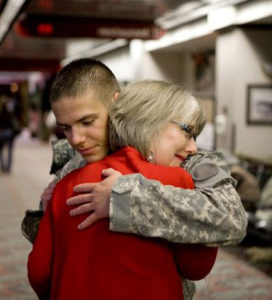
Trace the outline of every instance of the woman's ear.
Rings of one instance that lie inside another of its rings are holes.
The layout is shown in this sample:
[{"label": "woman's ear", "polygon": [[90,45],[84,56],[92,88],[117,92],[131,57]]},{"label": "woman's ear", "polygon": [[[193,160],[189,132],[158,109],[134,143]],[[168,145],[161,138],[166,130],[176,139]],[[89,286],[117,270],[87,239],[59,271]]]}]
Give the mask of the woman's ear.
[{"label": "woman's ear", "polygon": [[115,93],[111,101],[114,102],[115,102],[115,101],[118,97],[120,93],[119,92],[115,92]]}]

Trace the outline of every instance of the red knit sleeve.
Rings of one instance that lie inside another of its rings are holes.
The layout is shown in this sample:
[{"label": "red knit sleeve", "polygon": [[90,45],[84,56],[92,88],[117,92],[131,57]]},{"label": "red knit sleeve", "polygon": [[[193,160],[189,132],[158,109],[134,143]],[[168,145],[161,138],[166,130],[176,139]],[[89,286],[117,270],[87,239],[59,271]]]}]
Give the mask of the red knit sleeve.
[{"label": "red knit sleeve", "polygon": [[45,299],[45,296],[47,296],[49,300],[50,284],[51,262],[52,246],[51,223],[50,216],[49,212],[51,205],[49,204],[45,214],[43,217],[39,226],[39,231],[31,252],[28,258],[28,278],[30,283],[32,287],[39,297],[39,299]]},{"label": "red knit sleeve", "polygon": [[197,244],[193,245],[185,244],[184,245],[174,244],[173,249],[174,255],[179,273],[183,277],[190,280],[200,280],[207,276],[211,270],[215,262],[217,254],[218,248],[216,247],[208,247],[204,245]]}]

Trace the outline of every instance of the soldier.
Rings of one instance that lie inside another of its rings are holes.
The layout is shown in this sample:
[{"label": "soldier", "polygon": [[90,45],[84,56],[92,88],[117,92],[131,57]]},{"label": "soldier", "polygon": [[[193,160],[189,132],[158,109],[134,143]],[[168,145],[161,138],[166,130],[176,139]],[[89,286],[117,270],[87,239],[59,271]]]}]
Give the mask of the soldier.
[{"label": "soldier", "polygon": [[[110,222],[110,230],[129,233],[152,237],[159,237],[173,242],[184,243],[198,243],[222,245],[235,245],[242,240],[246,232],[247,218],[239,197],[235,190],[235,183],[228,170],[221,155],[217,153],[199,151],[185,160],[182,165],[192,176],[195,184],[195,190],[189,190],[163,185],[157,182],[147,180],[142,175],[138,174],[119,176],[110,193],[110,205],[111,209]],[[67,87],[72,90],[76,97],[79,90],[77,84],[81,81],[81,86],[87,86],[96,94],[100,91],[104,93],[106,85],[111,86],[109,81],[102,83],[98,80],[100,73],[91,72],[95,76],[86,80],[86,76],[79,67],[91,61],[99,69],[104,69],[101,63],[86,59],[73,62],[64,68],[57,77],[63,87],[62,94]],[[89,185],[77,189],[76,191],[90,189],[91,193],[68,200],[69,205],[82,201],[82,196],[85,204],[80,208],[73,210],[72,214],[78,213],[89,210],[88,201],[92,201],[94,196],[101,187],[111,185],[117,175],[111,170],[104,173],[108,178],[98,186]],[[57,173],[57,181],[74,169],[84,165],[84,161],[77,152],[74,157]],[[22,224],[23,232],[32,242],[36,236],[32,226],[31,215],[28,214]],[[84,223],[83,227],[102,217],[98,208],[92,207],[91,218]],[[108,93],[108,101],[116,97],[119,91],[116,86],[111,88],[112,94]],[[44,203],[51,195],[52,185],[42,196]],[[61,161],[66,159],[58,153],[55,157],[60,167],[62,165]],[[60,153],[67,153],[62,143]],[[149,211],[148,215],[143,216],[142,211]],[[58,149],[58,143],[54,145],[54,149]]]},{"label": "soldier", "polygon": [[[183,299],[180,276],[194,280],[202,279],[209,273],[215,261],[217,248],[204,246],[199,244],[189,245],[174,244],[161,239],[142,238],[132,234],[121,234],[109,231],[109,222],[108,217],[82,232],[77,232],[76,225],[79,218],[70,218],[66,198],[73,195],[73,187],[80,182],[96,182],[101,180],[101,172],[106,167],[113,167],[125,174],[142,173],[147,178],[187,189],[193,189],[193,182],[189,173],[179,166],[181,161],[198,149],[192,136],[198,134],[205,120],[203,111],[195,99],[182,88],[162,81],[143,81],[126,86],[110,109],[109,141],[113,152],[101,160],[97,159],[107,144],[107,137],[102,129],[105,119],[106,111],[100,101],[84,94],[75,98],[65,97],[53,100],[52,107],[58,123],[63,127],[68,140],[87,162],[86,166],[72,172],[62,179],[56,187],[53,196],[41,222],[38,234],[28,261],[28,273],[31,284],[40,298],[64,299],[78,297],[82,299],[162,299]],[[84,126],[91,120],[93,121],[92,130]],[[190,114],[185,108],[189,108]]]}]

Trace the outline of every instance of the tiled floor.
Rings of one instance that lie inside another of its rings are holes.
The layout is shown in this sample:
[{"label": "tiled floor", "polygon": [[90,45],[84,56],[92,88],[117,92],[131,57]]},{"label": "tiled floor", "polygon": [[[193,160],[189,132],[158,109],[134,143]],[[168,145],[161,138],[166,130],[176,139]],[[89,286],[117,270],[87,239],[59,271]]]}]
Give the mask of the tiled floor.
[{"label": "tiled floor", "polygon": [[[51,161],[51,150],[49,145],[34,141],[29,140],[26,135],[16,141],[13,168],[11,174],[0,174],[0,300],[32,300],[37,299],[35,295],[29,286],[26,273],[26,266],[27,256],[31,248],[30,244],[22,235],[20,231],[20,224],[26,209],[35,209],[38,204],[40,195],[43,189],[52,178],[48,173]],[[198,290],[195,296],[196,300],[266,300],[272,299],[272,278],[250,266],[224,250],[220,249],[219,255],[214,268],[209,276],[204,280],[197,283]]]},{"label": "tiled floor", "polygon": [[37,207],[42,190],[50,180],[51,178],[48,174],[48,170],[50,166],[51,158],[50,145],[27,140],[25,138],[21,138],[16,141],[14,152],[14,160],[11,174],[4,174],[0,172],[0,300],[18,300],[23,299],[27,300],[38,299],[29,286],[26,274],[26,266],[27,256],[31,248],[31,244],[22,236],[20,229],[20,224],[26,209]]},{"label": "tiled floor", "polygon": [[272,278],[267,276],[266,274],[249,265],[242,260],[231,254],[227,251],[221,249],[212,272],[207,277],[207,278],[197,283],[198,290],[195,296],[194,300],[272,300]]}]

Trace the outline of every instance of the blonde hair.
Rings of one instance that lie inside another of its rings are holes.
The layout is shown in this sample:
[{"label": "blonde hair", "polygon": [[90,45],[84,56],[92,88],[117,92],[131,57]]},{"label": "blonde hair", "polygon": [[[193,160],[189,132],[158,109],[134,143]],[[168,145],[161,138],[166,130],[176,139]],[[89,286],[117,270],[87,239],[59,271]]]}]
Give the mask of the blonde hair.
[{"label": "blonde hair", "polygon": [[174,121],[185,123],[193,127],[193,134],[197,136],[203,128],[205,124],[206,118],[203,108],[200,104],[188,91],[181,87],[163,81],[147,80],[130,84],[122,89],[118,99],[113,104],[110,109],[110,117],[109,138],[110,148],[114,151],[124,146],[131,146],[136,148],[144,157],[148,156],[151,142],[156,142],[158,139],[162,130],[169,122]]}]

